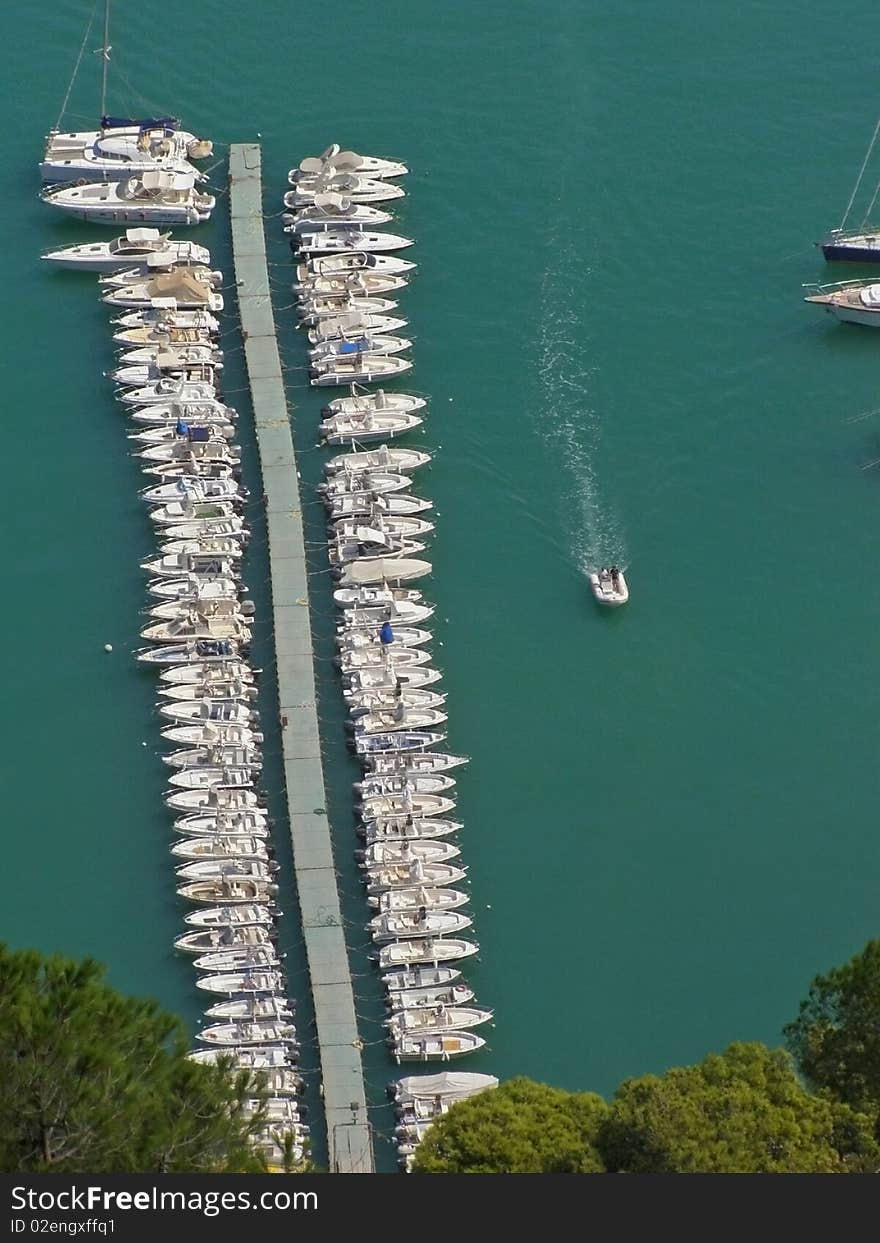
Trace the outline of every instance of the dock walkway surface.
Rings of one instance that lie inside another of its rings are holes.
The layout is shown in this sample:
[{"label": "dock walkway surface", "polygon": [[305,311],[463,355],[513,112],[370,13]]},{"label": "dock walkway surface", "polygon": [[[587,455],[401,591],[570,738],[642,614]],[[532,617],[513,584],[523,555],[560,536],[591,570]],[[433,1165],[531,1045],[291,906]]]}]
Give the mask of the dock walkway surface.
[{"label": "dock walkway surface", "polygon": [[317,1027],[330,1172],[371,1173],[374,1169],[358,1030],[328,822],[317,717],[306,564],[297,471],[270,296],[262,210],[261,153],[259,144],[233,144],[230,148],[229,183],[234,267],[266,506],[282,747],[294,865]]}]

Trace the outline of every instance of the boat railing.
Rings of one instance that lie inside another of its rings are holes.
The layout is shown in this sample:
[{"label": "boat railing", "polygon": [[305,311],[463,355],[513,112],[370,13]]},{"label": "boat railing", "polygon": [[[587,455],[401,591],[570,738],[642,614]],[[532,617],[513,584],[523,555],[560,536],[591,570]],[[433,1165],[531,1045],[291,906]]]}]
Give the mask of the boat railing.
[{"label": "boat railing", "polygon": [[804,283],[802,287],[809,295],[815,295],[828,294],[850,288],[862,288],[878,282],[863,278],[825,284],[813,283]]}]

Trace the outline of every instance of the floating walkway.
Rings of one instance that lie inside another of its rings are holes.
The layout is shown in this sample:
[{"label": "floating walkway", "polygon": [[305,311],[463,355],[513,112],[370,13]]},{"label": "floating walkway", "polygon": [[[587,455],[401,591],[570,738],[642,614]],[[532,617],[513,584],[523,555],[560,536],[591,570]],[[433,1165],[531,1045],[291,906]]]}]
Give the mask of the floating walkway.
[{"label": "floating walkway", "polygon": [[317,1025],[331,1173],[370,1173],[374,1168],[355,1009],[327,817],[316,707],[307,577],[297,471],[271,305],[263,227],[260,147],[256,144],[233,144],[230,149],[230,205],[234,266],[266,506],[281,733],[294,863]]}]

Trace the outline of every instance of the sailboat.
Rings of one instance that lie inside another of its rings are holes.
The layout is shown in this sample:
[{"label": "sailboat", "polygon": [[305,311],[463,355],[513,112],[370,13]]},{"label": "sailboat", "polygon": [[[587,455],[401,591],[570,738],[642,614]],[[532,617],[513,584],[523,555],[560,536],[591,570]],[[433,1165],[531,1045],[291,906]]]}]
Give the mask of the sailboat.
[{"label": "sailboat", "polygon": [[60,183],[128,180],[146,173],[159,172],[174,176],[191,176],[194,181],[205,179],[190,161],[207,158],[213,151],[212,143],[180,129],[178,119],[171,117],[130,118],[109,116],[106,112],[107,85],[110,60],[110,0],[104,0],[103,42],[99,50],[102,58],[100,109],[100,128],[92,131],[64,132],[60,128],[95,15],[90,18],[56,126],[47,134],[45,152],[39,168],[42,180],[49,183]]},{"label": "sailboat", "polygon": [[880,227],[871,227],[868,221],[880,193],[880,180],[875,188],[861,225],[854,229],[847,229],[847,223],[880,133],[880,119],[878,119],[840,226],[832,231],[819,243],[826,261],[843,261],[867,263],[880,263]]}]

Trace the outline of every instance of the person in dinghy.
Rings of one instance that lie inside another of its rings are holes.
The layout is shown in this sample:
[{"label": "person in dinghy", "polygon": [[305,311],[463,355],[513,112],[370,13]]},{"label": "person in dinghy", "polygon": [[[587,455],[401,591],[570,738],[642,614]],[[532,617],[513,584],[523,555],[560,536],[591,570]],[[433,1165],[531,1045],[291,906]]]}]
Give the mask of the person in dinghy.
[{"label": "person in dinghy", "polygon": [[611,565],[589,573],[589,579],[595,599],[601,604],[612,607],[623,605],[628,601],[629,595],[627,585],[623,571],[615,565]]}]

